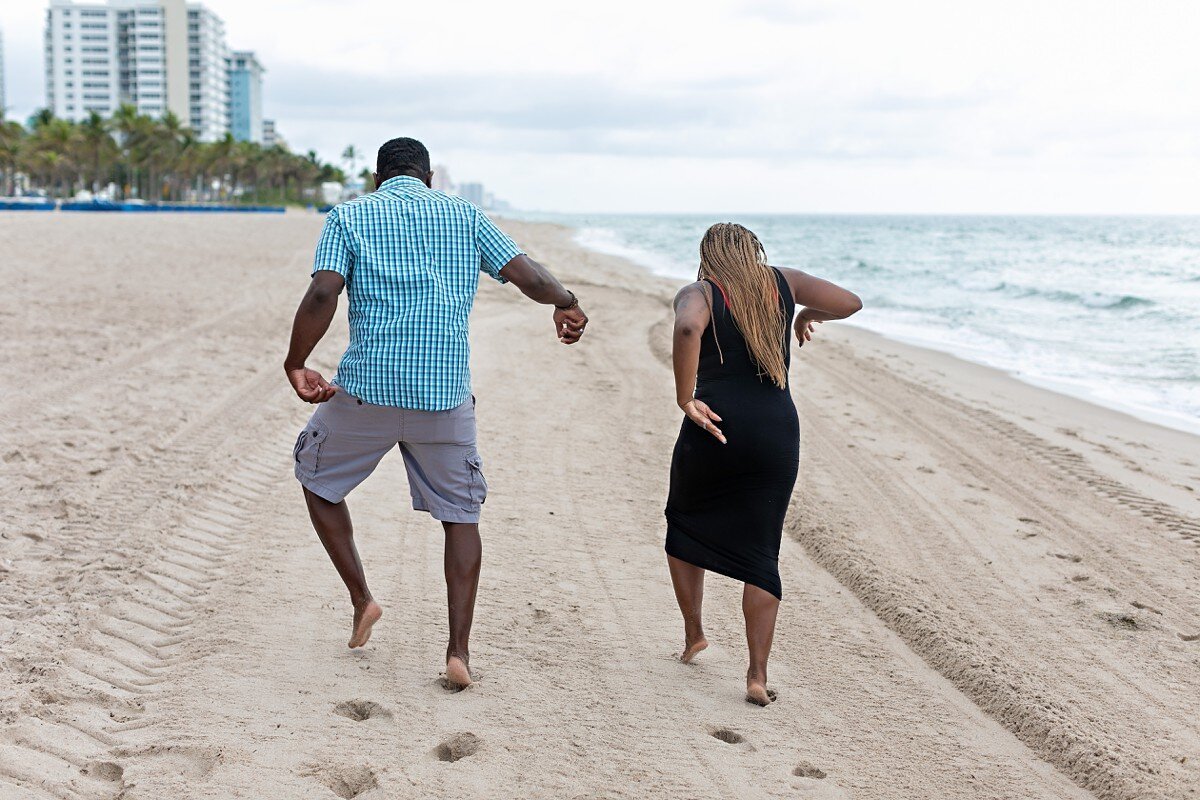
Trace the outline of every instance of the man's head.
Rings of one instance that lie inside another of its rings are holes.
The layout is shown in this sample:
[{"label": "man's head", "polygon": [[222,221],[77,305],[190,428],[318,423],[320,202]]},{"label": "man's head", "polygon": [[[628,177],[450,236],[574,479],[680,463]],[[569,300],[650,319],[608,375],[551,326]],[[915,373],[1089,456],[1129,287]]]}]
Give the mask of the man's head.
[{"label": "man's head", "polygon": [[390,178],[402,175],[411,176],[423,181],[427,185],[431,185],[432,173],[428,151],[422,143],[412,138],[402,137],[387,141],[378,150],[376,171],[373,176],[377,187]]}]

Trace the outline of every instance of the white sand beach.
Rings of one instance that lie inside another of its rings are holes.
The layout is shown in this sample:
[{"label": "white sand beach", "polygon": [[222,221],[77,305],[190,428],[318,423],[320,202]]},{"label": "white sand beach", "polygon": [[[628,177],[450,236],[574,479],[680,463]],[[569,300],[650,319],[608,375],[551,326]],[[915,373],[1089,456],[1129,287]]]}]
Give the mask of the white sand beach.
[{"label": "white sand beach", "polygon": [[[593,322],[583,343],[567,349],[553,339],[549,314],[509,288],[484,282],[473,320],[473,365],[482,451],[492,491],[483,514],[484,565],[471,652],[479,683],[456,695],[440,687],[445,618],[440,526],[410,509],[401,459],[393,456],[349,501],[368,575],[386,614],[365,649],[347,650],[350,604],[309,523],[291,468],[291,443],[311,408],[294,397],[280,369],[292,314],[305,286],[321,216],[7,214],[0,212],[0,369],[6,375],[0,412],[0,798],[699,798],[1089,798],[1180,800],[1200,795],[1200,439],[1021,383],[995,371],[831,322],[793,359],[792,382],[802,421],[802,468],[781,553],[784,599],[770,667],[779,701],[764,709],[743,702],[744,643],[737,584],[711,575],[706,606],[710,648],[691,666],[676,661],[683,634],[662,554],[668,463],[679,424],[668,363],[672,286],[624,261],[578,248],[565,227],[508,221],[503,227],[577,292]],[[329,377],[347,336],[340,316],[316,363]]]}]

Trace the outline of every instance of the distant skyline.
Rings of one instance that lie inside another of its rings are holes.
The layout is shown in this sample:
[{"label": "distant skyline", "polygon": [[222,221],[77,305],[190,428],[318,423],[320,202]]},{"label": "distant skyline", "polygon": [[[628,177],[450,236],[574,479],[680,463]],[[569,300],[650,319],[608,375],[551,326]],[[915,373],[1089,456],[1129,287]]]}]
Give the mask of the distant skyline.
[{"label": "distant skyline", "polygon": [[[418,136],[457,176],[481,181],[520,208],[571,212],[1200,213],[1200,71],[1194,49],[1200,37],[1200,5],[1189,2],[912,2],[785,2],[773,0],[680,3],[615,0],[599,5],[483,2],[396,4],[388,0],[294,1],[285,12],[267,0],[205,0],[236,40],[270,66],[263,90],[264,110],[296,151],[314,149],[333,162],[350,143],[372,157],[380,142],[395,135]],[[0,0],[10,118],[24,119],[45,103],[42,44],[46,4],[37,0]]]}]

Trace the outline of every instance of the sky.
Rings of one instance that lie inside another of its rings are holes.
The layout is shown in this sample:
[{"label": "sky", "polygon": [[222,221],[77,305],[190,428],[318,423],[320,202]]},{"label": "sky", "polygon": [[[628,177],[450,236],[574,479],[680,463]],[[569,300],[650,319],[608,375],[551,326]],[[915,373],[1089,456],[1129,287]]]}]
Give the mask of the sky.
[{"label": "sky", "polygon": [[[295,151],[313,149],[332,161],[351,143],[371,158],[382,141],[401,134],[420,138],[455,180],[478,180],[519,208],[562,212],[993,213],[1200,213],[1200,2],[1167,0],[1117,2],[1060,0],[941,1],[611,0],[595,3],[453,0],[204,0],[224,19],[230,48],[256,50],[265,66],[265,110]],[[10,117],[23,118],[44,103],[42,40],[45,4],[39,0],[0,0]]]}]

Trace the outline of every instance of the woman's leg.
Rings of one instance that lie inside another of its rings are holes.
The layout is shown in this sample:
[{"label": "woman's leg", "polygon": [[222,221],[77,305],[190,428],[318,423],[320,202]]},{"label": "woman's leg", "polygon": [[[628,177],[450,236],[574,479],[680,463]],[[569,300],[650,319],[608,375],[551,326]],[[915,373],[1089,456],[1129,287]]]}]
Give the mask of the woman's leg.
[{"label": "woman's leg", "polygon": [[677,601],[684,619],[685,631],[685,647],[679,658],[685,663],[690,663],[697,654],[708,646],[702,628],[702,607],[705,570],[689,563],[668,555],[668,563]]},{"label": "woman's leg", "polygon": [[747,640],[749,649],[749,668],[747,674],[747,700],[764,706],[774,700],[774,693],[767,690],[767,663],[772,644],[779,602],[775,596],[756,586],[745,584],[742,605],[746,623]]}]

